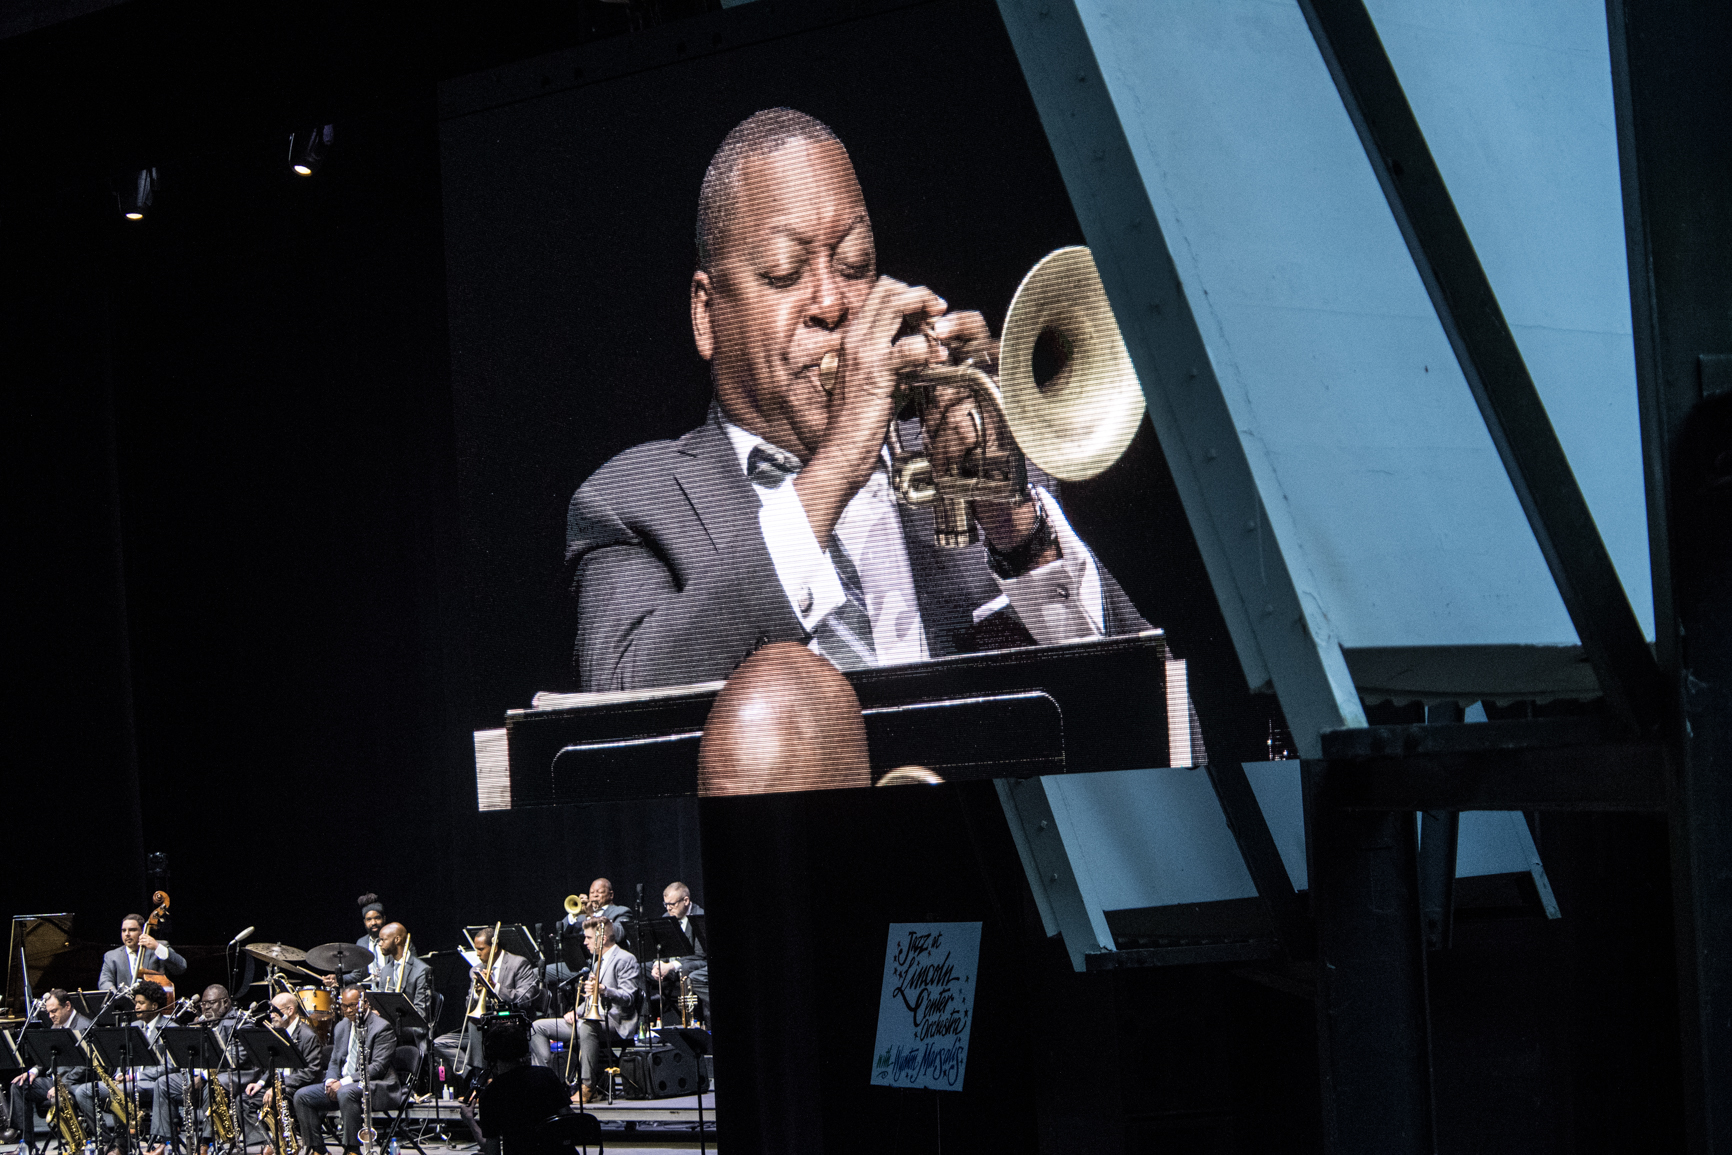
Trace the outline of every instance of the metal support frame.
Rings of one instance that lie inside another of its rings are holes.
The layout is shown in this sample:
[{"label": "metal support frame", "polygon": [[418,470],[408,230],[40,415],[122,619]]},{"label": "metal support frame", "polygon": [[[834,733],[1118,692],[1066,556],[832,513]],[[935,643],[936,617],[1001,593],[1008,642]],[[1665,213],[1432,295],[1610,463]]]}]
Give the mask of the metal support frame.
[{"label": "metal support frame", "polygon": [[1642,733],[1652,733],[1660,724],[1666,697],[1657,664],[1512,333],[1363,0],[1299,0],[1304,13],[1475,398],[1603,693],[1620,715]]}]

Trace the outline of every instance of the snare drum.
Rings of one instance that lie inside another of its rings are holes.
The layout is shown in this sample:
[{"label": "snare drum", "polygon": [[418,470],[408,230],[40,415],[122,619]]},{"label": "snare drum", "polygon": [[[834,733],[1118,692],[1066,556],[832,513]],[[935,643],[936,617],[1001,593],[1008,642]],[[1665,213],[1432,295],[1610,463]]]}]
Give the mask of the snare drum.
[{"label": "snare drum", "polygon": [[325,987],[308,985],[297,988],[296,995],[305,1017],[314,1022],[329,1021],[335,1017],[333,993]]}]

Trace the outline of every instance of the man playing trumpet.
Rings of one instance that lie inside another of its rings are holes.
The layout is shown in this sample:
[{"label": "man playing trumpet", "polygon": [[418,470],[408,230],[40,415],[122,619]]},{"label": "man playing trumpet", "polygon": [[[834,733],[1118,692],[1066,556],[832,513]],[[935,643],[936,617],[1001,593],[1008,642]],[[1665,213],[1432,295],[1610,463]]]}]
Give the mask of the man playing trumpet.
[{"label": "man playing trumpet", "polygon": [[551,1064],[550,1040],[561,1040],[570,1045],[575,1034],[580,1070],[580,1087],[577,1098],[586,1103],[606,1094],[604,1054],[606,1047],[634,1037],[641,1008],[642,978],[638,960],[615,941],[614,923],[599,915],[585,922],[584,933],[592,957],[591,974],[579,984],[578,1007],[561,1018],[536,1020],[529,1039],[535,1063],[546,1067]]},{"label": "man playing trumpet", "polygon": [[[1072,531],[1043,474],[1030,467],[1030,485],[1005,500],[972,503],[986,541],[958,550],[935,546],[931,506],[898,507],[889,476],[886,434],[905,374],[946,362],[992,369],[997,348],[980,313],[952,313],[935,293],[878,274],[872,226],[848,154],[828,128],[798,111],[774,109],[755,114],[729,133],[708,168],[698,203],[698,266],[690,282],[690,314],[698,354],[710,362],[716,396],[706,423],[678,440],[637,446],[604,465],[574,494],[568,514],[567,577],[579,603],[575,657],[583,690],[627,689],[722,678],[759,644],[786,640],[808,645],[844,669],[916,660],[991,646],[1057,642],[1148,628],[1121,590]],[[959,388],[941,391],[921,423],[905,422],[943,474],[983,442],[1010,443],[1000,415]]]}]

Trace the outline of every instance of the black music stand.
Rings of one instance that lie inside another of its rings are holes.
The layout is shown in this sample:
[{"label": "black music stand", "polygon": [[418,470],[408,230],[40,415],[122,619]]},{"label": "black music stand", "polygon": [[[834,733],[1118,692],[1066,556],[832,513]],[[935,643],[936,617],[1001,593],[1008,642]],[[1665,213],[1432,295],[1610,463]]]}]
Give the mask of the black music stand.
[{"label": "black music stand", "polygon": [[78,1065],[73,1059],[79,1052],[79,1037],[77,1032],[68,1028],[37,1027],[20,1033],[16,1041],[16,1049],[25,1066],[37,1068],[44,1072],[57,1072],[61,1067]]},{"label": "black music stand", "polygon": [[[197,1106],[203,1095],[194,1093],[192,1076],[201,1071],[217,1071],[225,1066],[226,1054],[223,1045],[210,1026],[166,1026],[161,1032],[159,1040],[168,1055],[169,1064],[183,1071],[182,1109],[190,1114],[194,1134],[199,1135],[201,1128]],[[182,1152],[182,1155],[196,1155],[196,1152]],[[179,1141],[178,1132],[171,1140]]]},{"label": "black music stand", "polygon": [[[135,1108],[139,1106],[136,1092],[139,1081],[134,1073],[137,1068],[155,1066],[162,1062],[161,1056],[154,1050],[144,1031],[130,1026],[91,1027],[83,1039],[94,1051],[104,1067],[130,1088],[127,1093]],[[134,1142],[143,1138],[122,1127],[118,1132],[122,1151],[130,1151]]]},{"label": "black music stand", "polygon": [[405,994],[392,991],[369,991],[366,996],[368,1006],[382,1016],[397,1035],[400,1045],[409,1045],[404,1042],[404,1030],[429,1031],[429,1025]]},{"label": "black music stand", "polygon": [[263,1073],[267,1083],[277,1071],[298,1069],[307,1065],[291,1039],[277,1028],[266,1026],[253,1026],[237,1029],[235,1036],[252,1061]]}]

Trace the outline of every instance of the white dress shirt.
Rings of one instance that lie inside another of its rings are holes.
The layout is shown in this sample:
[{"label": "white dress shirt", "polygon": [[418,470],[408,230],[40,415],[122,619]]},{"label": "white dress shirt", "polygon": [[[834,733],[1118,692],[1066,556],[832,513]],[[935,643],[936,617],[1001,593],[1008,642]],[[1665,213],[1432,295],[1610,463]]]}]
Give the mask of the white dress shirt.
[{"label": "white dress shirt", "polygon": [[[930,658],[895,498],[888,477],[888,458],[885,454],[868,480],[847,504],[833,532],[860,574],[878,664],[885,665]],[[1056,500],[1043,488],[1033,487],[1059,540],[1061,558],[1013,579],[994,578],[1002,594],[973,611],[976,623],[1009,604],[1038,644],[1052,644],[1102,636],[1104,616],[1100,575],[1092,554],[1074,533]],[[829,553],[818,542],[794,486],[786,481],[775,485],[752,482],[760,501],[759,525],[788,603],[808,635],[847,597]],[[771,444],[723,418],[722,423],[743,474],[753,448]]]}]

